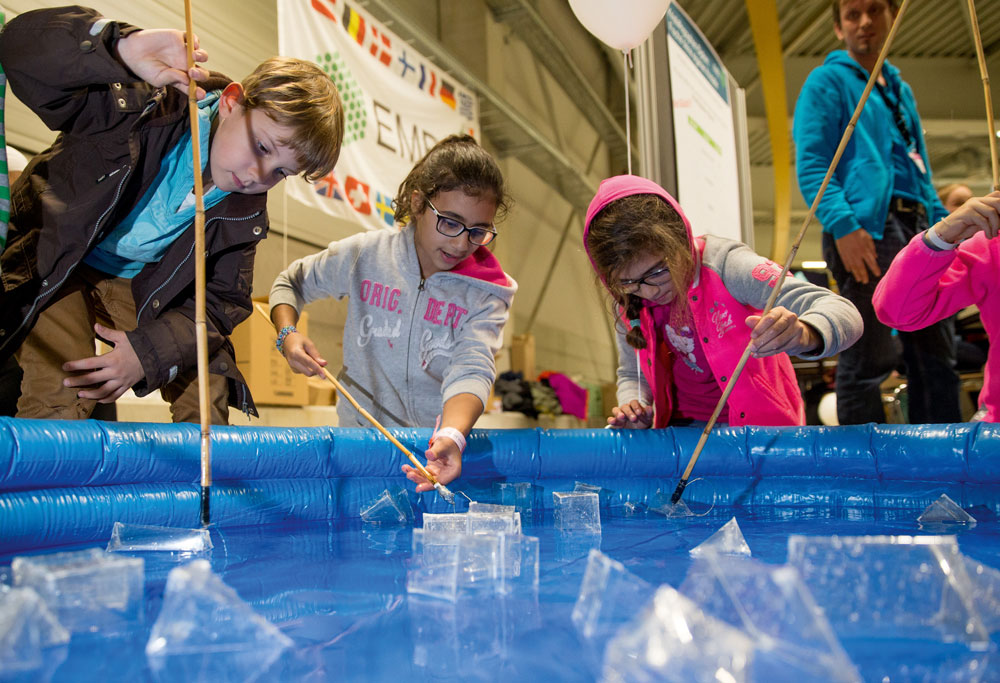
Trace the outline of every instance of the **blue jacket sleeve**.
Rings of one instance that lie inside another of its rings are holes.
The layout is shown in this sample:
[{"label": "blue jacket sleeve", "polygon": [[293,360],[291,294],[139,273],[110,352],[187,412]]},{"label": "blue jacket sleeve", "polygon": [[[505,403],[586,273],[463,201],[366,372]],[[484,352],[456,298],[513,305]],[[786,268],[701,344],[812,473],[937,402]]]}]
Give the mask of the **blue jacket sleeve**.
[{"label": "blue jacket sleeve", "polygon": [[[807,204],[811,205],[819,191],[843,132],[846,128],[853,106],[843,101],[843,91],[820,67],[811,73],[803,86],[796,104],[793,125],[793,137],[796,149],[796,169],[799,188]],[[836,172],[831,178],[816,213],[817,217],[827,231],[839,238],[862,227],[855,215],[846,197],[840,178]]]}]

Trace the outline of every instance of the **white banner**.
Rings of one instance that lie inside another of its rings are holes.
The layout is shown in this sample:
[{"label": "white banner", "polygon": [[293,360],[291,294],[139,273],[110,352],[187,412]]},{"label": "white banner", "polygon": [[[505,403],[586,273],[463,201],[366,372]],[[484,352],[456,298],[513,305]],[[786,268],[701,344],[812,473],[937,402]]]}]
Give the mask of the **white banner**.
[{"label": "white banner", "polygon": [[357,222],[369,229],[390,228],[394,226],[392,202],[399,185],[417,160],[440,139],[454,133],[468,133],[479,139],[479,111],[476,97],[374,19],[363,7],[343,0],[278,0],[279,53],[315,62],[335,81],[345,108],[345,138],[335,171],[311,185],[298,177],[287,180],[289,196],[332,215]]}]

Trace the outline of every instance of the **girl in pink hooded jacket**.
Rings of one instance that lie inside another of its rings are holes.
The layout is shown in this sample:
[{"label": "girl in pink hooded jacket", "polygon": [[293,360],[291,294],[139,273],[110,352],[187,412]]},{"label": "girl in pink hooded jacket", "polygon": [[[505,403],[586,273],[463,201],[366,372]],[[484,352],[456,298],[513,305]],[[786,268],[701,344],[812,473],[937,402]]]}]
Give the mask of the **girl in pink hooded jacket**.
[{"label": "girl in pink hooded jacket", "polygon": [[862,319],[851,303],[827,290],[793,278],[786,279],[773,309],[764,317],[760,314],[782,269],[739,242],[713,236],[693,237],[689,223],[676,201],[655,182],[626,174],[603,181],[587,212],[584,242],[594,268],[611,295],[618,317],[618,404],[608,422],[612,426],[659,427],[709,419],[747,344],[753,339],[753,352],[718,421],[735,425],[803,425],[803,402],[788,354],[817,359],[834,354],[855,342],[862,332]]},{"label": "girl in pink hooded jacket", "polygon": [[[876,314],[883,323],[903,331],[919,330],[972,304],[978,305],[984,327],[991,340],[997,340],[1000,329],[1000,300],[997,296],[997,283],[1000,276],[1000,242],[996,238],[1000,229],[1000,192],[994,192],[984,197],[970,199],[952,213],[929,229],[913,237],[907,246],[897,254],[875,291],[873,302]],[[1000,422],[1000,377],[995,366],[999,363],[1000,345],[990,345],[979,402],[986,410],[985,421]]]}]

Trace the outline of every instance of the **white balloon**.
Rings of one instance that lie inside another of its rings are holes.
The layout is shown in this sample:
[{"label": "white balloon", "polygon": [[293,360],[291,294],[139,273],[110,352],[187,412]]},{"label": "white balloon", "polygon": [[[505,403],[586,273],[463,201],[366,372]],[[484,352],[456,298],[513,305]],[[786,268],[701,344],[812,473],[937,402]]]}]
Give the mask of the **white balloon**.
[{"label": "white balloon", "polygon": [[823,425],[830,426],[839,426],[837,411],[837,406],[836,393],[830,392],[823,395],[818,406],[818,416]]},{"label": "white balloon", "polygon": [[577,18],[592,34],[611,47],[620,50],[629,50],[641,44],[662,19],[671,0],[569,0],[569,4]]}]

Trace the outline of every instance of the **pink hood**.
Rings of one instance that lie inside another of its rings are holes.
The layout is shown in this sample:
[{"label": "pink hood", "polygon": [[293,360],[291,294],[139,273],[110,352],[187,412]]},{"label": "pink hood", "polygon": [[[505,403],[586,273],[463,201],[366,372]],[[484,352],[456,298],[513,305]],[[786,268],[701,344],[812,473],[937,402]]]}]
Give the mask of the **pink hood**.
[{"label": "pink hood", "polygon": [[661,198],[682,218],[688,237],[688,241],[695,264],[699,263],[700,259],[692,235],[690,223],[677,201],[669,193],[656,183],[643,177],[632,175],[620,175],[603,180],[589,206],[586,214],[583,238],[584,246],[593,266],[594,261],[587,245],[587,240],[591,223],[595,216],[610,203],[621,198],[641,194],[651,194]]}]

